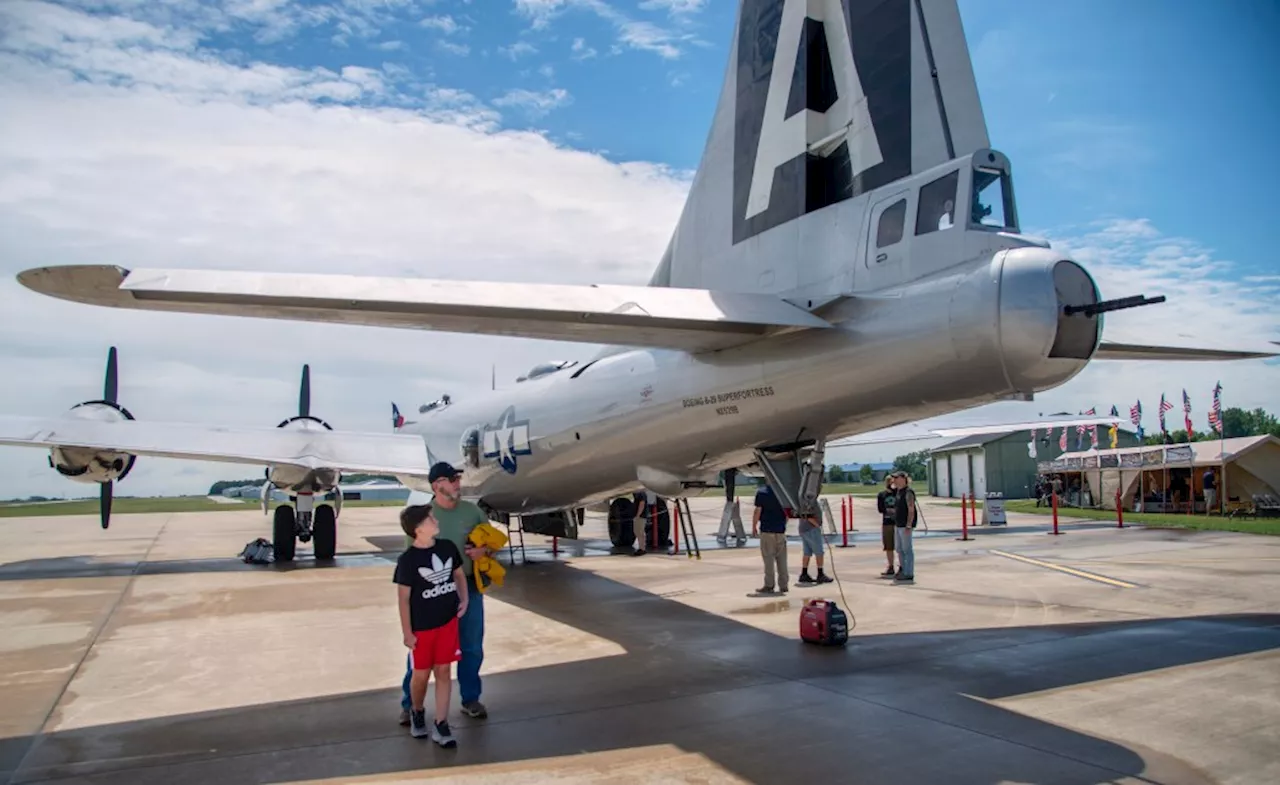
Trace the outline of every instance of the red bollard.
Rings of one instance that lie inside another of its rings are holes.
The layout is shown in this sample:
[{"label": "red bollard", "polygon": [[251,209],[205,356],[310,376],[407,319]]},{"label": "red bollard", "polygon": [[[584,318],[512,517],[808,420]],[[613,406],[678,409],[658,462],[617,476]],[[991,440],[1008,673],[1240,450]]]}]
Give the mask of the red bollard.
[{"label": "red bollard", "polygon": [[849,515],[851,511],[848,507],[846,501],[842,499],[841,503],[842,515],[842,547],[848,547]]},{"label": "red bollard", "polygon": [[1123,528],[1123,515],[1121,495],[1119,488],[1116,492],[1116,505],[1118,528]]},{"label": "red bollard", "polygon": [[972,538],[969,538],[967,533],[968,525],[968,508],[966,498],[968,494],[962,494],[961,507],[962,505],[962,537],[957,539],[961,541],[968,541]]},{"label": "red bollard", "polygon": [[556,557],[558,554],[558,537],[553,536],[553,540],[552,547],[553,557]]},{"label": "red bollard", "polygon": [[678,499],[673,510],[672,526],[673,528],[672,532],[673,546],[672,555],[678,555],[679,551],[680,522],[680,508]]},{"label": "red bollard", "polygon": [[1052,535],[1060,535],[1058,528],[1059,523],[1058,518],[1058,502],[1056,492],[1051,493],[1053,517],[1053,528]]}]

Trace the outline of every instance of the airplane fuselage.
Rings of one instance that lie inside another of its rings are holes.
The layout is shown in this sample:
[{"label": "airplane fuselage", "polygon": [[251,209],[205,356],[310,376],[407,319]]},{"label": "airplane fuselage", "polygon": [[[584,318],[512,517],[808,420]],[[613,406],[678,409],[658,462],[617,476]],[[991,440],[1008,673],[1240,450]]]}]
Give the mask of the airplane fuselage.
[{"label": "airplane fuselage", "polygon": [[792,332],[709,353],[619,348],[591,362],[431,410],[399,431],[422,435],[432,460],[447,460],[464,470],[463,491],[500,511],[525,514],[590,505],[646,486],[665,495],[678,495],[681,481],[713,481],[718,470],[751,464],[756,448],[843,437],[1014,397],[1026,397],[1066,382],[1084,367],[1095,344],[1060,357],[1061,307],[1084,287],[1083,302],[1097,294],[1083,268],[1042,247],[1020,247],[958,265],[905,286],[838,301],[821,313],[835,328]]}]

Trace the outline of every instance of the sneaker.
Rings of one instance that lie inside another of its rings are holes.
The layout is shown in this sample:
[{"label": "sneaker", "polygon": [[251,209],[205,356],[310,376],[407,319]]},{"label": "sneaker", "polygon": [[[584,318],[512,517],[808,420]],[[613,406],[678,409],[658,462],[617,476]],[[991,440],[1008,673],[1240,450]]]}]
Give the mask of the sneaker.
[{"label": "sneaker", "polygon": [[428,736],[429,732],[426,725],[425,718],[425,710],[414,710],[411,714],[411,733],[413,737],[420,738]]},{"label": "sneaker", "polygon": [[895,583],[914,583],[914,577],[910,576],[899,575],[895,577]]},{"label": "sneaker", "polygon": [[819,584],[834,582],[832,578],[821,572],[819,572],[815,582]]},{"label": "sneaker", "polygon": [[797,580],[797,585],[804,585],[818,583],[815,579],[809,576],[808,572],[802,572],[802,573]]},{"label": "sneaker", "polygon": [[410,714],[408,710],[402,709],[399,719],[399,724],[402,726],[409,726],[411,722]]},{"label": "sneaker", "polygon": [[461,711],[469,717],[482,719],[487,718],[487,710],[485,706],[478,701],[462,703]]},{"label": "sneaker", "polygon": [[884,572],[880,573],[880,577],[885,578],[891,578],[896,576],[896,570],[891,567],[885,570]]},{"label": "sneaker", "polygon": [[431,729],[430,734],[433,741],[443,747],[452,748],[457,746],[456,740],[452,735],[447,720],[435,722]]}]

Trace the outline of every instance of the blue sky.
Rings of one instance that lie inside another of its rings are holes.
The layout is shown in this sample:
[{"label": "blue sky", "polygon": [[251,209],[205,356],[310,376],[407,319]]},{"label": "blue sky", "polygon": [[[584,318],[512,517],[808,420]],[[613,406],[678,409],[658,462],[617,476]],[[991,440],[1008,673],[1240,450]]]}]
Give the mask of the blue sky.
[{"label": "blue sky", "polygon": [[[96,393],[108,345],[121,349],[121,397],[146,419],[272,425],[292,412],[301,363],[312,365],[314,408],[338,428],[385,431],[391,399],[409,410],[440,395],[488,388],[494,364],[500,388],[541,361],[584,358],[594,347],[452,335],[443,344],[461,360],[435,364],[432,340],[417,332],[95,310],[34,296],[13,283],[17,271],[40,264],[86,263],[581,283],[644,283],[666,245],[703,146],[721,86],[737,3],[729,0],[11,0],[0,4],[0,264],[0,358],[11,382],[0,387],[0,414],[56,414]],[[1271,184],[1280,181],[1274,77],[1280,10],[1268,3],[959,1],[992,142],[1012,158],[1022,224],[1086,263],[1107,296],[1165,294],[1170,303],[1109,318],[1108,329],[1139,331],[1151,342],[1186,343],[1280,340],[1280,276]],[[1280,362],[1223,364],[1096,363],[1073,381],[1029,404],[1003,404],[948,419],[958,425],[1144,402],[1150,431],[1161,392],[1176,401],[1187,387],[1201,427],[1213,384],[1222,379],[1225,404],[1280,410]],[[128,480],[133,492],[187,492],[258,468],[141,460]],[[0,451],[0,496],[80,492],[50,471],[42,451],[3,447]],[[832,461],[892,460],[899,448],[832,453]]]}]

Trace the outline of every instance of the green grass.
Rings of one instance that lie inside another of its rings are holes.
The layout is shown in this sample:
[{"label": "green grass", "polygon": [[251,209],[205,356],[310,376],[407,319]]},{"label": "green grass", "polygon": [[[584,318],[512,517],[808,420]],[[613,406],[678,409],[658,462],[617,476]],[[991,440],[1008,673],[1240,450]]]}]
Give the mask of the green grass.
[{"label": "green grass", "polygon": [[[1280,536],[1280,519],[1225,518],[1218,516],[1141,513],[1126,512],[1123,517],[1124,524],[1206,531],[1225,531]],[[1058,506],[1059,519],[1069,518],[1097,520],[1115,523],[1117,519],[1115,510],[1080,509]],[[1035,507],[1035,500],[1007,500],[1004,505],[1007,513],[1027,513],[1048,516],[1052,515],[1052,507]],[[952,502],[945,506],[959,508],[960,502]]]},{"label": "green grass", "polygon": [[[116,497],[112,504],[112,514],[144,514],[190,512],[215,512],[260,510],[259,499],[235,500],[225,503],[216,502],[203,495],[183,497],[129,498]],[[0,518],[13,517],[99,515],[99,502],[96,498],[61,502],[17,503],[0,501]],[[403,500],[350,500],[344,502],[343,507],[398,507],[403,505]]]},{"label": "green grass", "polygon": [[[251,502],[235,501],[231,503],[217,503],[205,496],[136,498],[114,498],[112,505],[112,514],[130,514],[251,510],[259,505],[256,499]],[[62,502],[34,503],[0,503],[0,517],[68,516],[75,515],[98,515],[100,502],[95,498]]]}]

